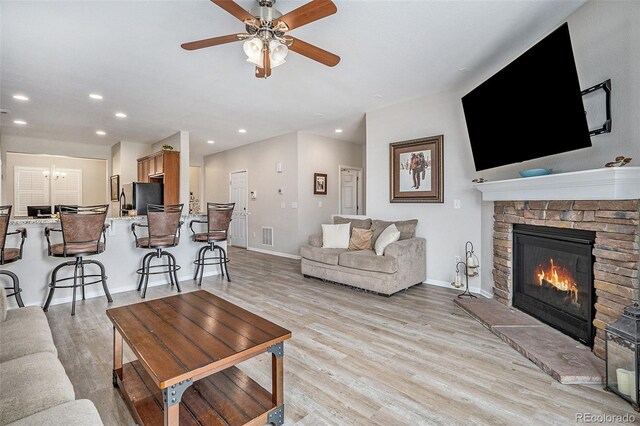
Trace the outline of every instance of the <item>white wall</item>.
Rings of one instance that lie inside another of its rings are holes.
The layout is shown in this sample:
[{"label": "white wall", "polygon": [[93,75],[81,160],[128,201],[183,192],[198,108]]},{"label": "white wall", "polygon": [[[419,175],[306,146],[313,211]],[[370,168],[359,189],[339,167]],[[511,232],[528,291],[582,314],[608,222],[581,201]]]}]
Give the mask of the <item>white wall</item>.
[{"label": "white wall", "polygon": [[[427,281],[449,281],[453,276],[453,255],[463,255],[464,243],[467,239],[473,241],[481,260],[482,289],[490,293],[492,286],[491,273],[492,203],[481,203],[479,193],[471,188],[470,181],[478,176],[493,180],[518,177],[517,170],[536,167],[549,167],[559,172],[598,168],[619,154],[640,158],[640,120],[640,75],[637,71],[640,67],[640,2],[602,2],[590,1],[567,18],[569,25],[579,78],[584,89],[608,78],[612,78],[613,92],[612,103],[613,133],[594,137],[592,148],[547,157],[476,173],[474,168],[460,98],[514,59],[559,25],[540,23],[541,32],[538,39],[531,40],[517,49],[505,51],[498,45],[494,61],[472,75],[464,86],[432,97],[413,100],[368,113],[367,117],[367,215],[371,217],[402,218],[420,218],[417,234],[427,238]],[[444,134],[445,205],[416,204],[402,205],[389,203],[388,184],[388,143],[437,134]],[[453,199],[461,199],[462,209],[452,210]],[[480,279],[475,278],[470,285],[478,287]]]},{"label": "white wall", "polygon": [[[489,180],[496,180],[518,177],[518,170],[541,167],[553,168],[555,172],[563,172],[599,168],[620,154],[634,158],[634,164],[640,160],[640,78],[640,1],[620,1],[614,2],[590,1],[567,18],[580,84],[583,89],[592,86],[610,78],[612,82],[612,111],[613,127],[611,133],[592,137],[592,147],[483,171],[477,174]],[[491,75],[507,64],[499,63],[492,70]],[[465,94],[478,84],[474,84],[461,94]],[[538,41],[532,40],[531,45]]]},{"label": "white wall", "polygon": [[[248,247],[294,255],[298,254],[298,210],[291,207],[291,202],[298,202],[297,133],[291,133],[205,157],[205,198],[202,202],[227,202],[229,198],[229,175],[230,171],[248,170],[248,191],[257,191],[257,199],[248,201]],[[274,227],[274,248],[261,245],[261,230],[263,226]],[[276,173],[276,162],[283,162],[283,173]],[[282,188],[283,194],[278,194],[278,188]],[[286,208],[281,208],[284,201]]]},{"label": "white wall", "polygon": [[[340,141],[304,132],[297,132],[284,135],[205,157],[205,201],[228,201],[229,171],[248,170],[248,191],[257,191],[257,200],[249,200],[249,248],[263,250],[290,255],[298,255],[300,245],[306,242],[309,235],[320,231],[321,223],[330,223],[332,215],[338,213],[338,165],[362,167],[363,163],[363,152],[362,145]],[[313,195],[313,176],[315,172],[328,174],[328,195]],[[263,226],[274,226],[274,248],[261,245],[261,230]],[[277,162],[282,162],[282,174],[276,171]],[[318,201],[322,201],[322,207],[318,207]],[[282,194],[277,193],[279,188],[283,190]]]},{"label": "white wall", "polygon": [[[361,144],[350,143],[329,138],[306,132],[299,132],[298,143],[298,171],[299,185],[298,189],[299,215],[299,243],[306,242],[309,234],[321,232],[321,223],[331,223],[331,215],[339,213],[339,166],[346,166],[363,167],[363,152]],[[327,195],[313,195],[313,181],[314,173],[327,173]],[[322,201],[322,207],[318,206],[318,201]]]},{"label": "white wall", "polygon": [[[366,182],[367,216],[376,219],[398,220],[403,219],[418,219],[417,236],[427,238],[427,282],[446,285],[454,279],[454,256],[464,256],[464,245],[467,240],[472,241],[479,252],[480,248],[480,193],[469,186],[474,174],[471,155],[466,138],[462,108],[457,94],[449,92],[434,97],[418,99],[368,113],[366,122],[367,128]],[[443,150],[444,154],[444,204],[395,204],[389,202],[389,143],[444,134]],[[453,209],[454,198],[461,200],[461,209]],[[479,286],[479,282],[471,282],[472,286]]]}]

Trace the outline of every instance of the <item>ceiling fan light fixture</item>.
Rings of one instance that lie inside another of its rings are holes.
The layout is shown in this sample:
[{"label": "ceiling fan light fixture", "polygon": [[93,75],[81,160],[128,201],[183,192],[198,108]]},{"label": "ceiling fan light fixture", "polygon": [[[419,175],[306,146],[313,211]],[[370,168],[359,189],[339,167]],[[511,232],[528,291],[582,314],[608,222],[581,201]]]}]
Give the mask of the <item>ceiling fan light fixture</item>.
[{"label": "ceiling fan light fixture", "polygon": [[286,58],[288,54],[289,49],[286,45],[276,40],[271,40],[269,44],[270,58],[271,64],[271,68],[274,68],[283,64],[286,62]]},{"label": "ceiling fan light fixture", "polygon": [[252,38],[247,40],[243,43],[243,49],[248,58],[255,61],[260,60],[263,47],[263,43],[261,39],[257,37]]}]

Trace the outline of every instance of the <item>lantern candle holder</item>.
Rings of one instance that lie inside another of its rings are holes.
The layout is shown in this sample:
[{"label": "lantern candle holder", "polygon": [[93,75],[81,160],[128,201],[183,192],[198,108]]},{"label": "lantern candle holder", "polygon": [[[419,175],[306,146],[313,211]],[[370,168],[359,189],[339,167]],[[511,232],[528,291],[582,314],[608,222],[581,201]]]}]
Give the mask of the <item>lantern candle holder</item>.
[{"label": "lantern candle holder", "polygon": [[469,278],[472,277],[478,276],[479,261],[474,252],[473,244],[468,240],[465,245],[465,262],[460,261],[456,265],[456,273],[455,286],[460,283],[459,273],[460,275],[460,266],[463,266],[463,274],[465,277],[465,291],[456,297],[460,298],[465,297],[476,298],[478,297],[471,293],[469,289]]},{"label": "lantern candle holder", "polygon": [[640,359],[639,355],[640,333],[640,306],[637,302],[623,310],[622,317],[612,324],[605,328],[606,379],[605,390],[611,391],[624,399],[632,405],[635,410],[640,412],[639,399],[639,375]]}]

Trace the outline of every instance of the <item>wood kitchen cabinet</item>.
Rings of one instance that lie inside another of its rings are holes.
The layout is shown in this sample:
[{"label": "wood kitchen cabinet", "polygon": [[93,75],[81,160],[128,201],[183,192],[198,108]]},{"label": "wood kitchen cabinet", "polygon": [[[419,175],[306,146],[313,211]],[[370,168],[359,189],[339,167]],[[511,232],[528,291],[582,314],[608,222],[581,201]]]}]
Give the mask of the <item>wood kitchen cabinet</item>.
[{"label": "wood kitchen cabinet", "polygon": [[139,159],[138,160],[138,182],[151,183],[164,183],[164,205],[179,204],[180,172],[180,153],[175,151],[161,151]]}]

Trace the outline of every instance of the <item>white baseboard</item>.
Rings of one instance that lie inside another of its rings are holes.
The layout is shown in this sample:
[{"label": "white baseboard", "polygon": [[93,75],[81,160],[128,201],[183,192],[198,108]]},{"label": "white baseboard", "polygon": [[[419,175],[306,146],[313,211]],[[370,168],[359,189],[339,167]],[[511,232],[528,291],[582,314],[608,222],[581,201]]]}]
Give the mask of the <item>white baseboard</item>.
[{"label": "white baseboard", "polygon": [[481,289],[480,292],[480,294],[486,298],[491,299],[493,298],[493,293],[485,290],[483,289]]},{"label": "white baseboard", "polygon": [[[452,289],[456,288],[452,287],[450,282],[438,280],[431,279],[427,279],[424,283],[430,285],[446,288]],[[482,292],[481,288],[477,287],[469,287],[469,289],[471,293],[482,294]]]},{"label": "white baseboard", "polygon": [[299,255],[295,255],[284,253],[273,251],[262,249],[252,247],[248,247],[247,250],[250,251],[277,256],[282,257],[298,260],[302,259]]}]

